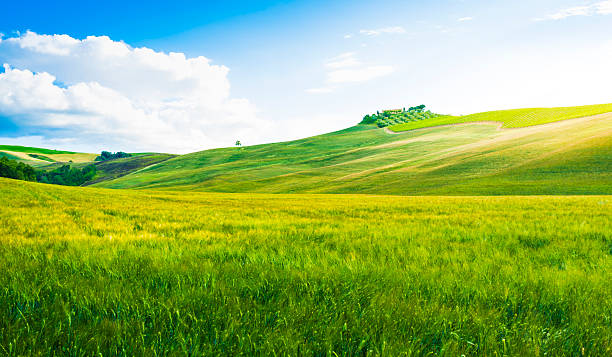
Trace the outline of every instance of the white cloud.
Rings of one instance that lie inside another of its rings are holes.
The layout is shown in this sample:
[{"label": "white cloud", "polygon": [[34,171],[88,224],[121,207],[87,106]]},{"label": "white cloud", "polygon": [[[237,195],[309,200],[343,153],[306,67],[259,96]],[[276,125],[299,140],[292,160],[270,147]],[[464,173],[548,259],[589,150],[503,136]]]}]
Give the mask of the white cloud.
[{"label": "white cloud", "polygon": [[393,66],[385,65],[378,65],[374,66],[368,66],[351,69],[345,69],[335,70],[328,73],[328,82],[337,84],[338,83],[364,82],[391,74],[394,70]]},{"label": "white cloud", "polygon": [[161,53],[148,48],[133,48],[122,42],[113,41],[109,38],[92,36],[79,40],[66,35],[44,35],[28,32],[20,36],[6,39],[0,42],[0,60],[5,63],[4,73],[0,73],[0,114],[10,117],[19,127],[54,132],[47,139],[59,140],[64,139],[89,143],[90,147],[129,150],[184,152],[219,146],[226,146],[236,137],[248,137],[256,142],[272,124],[257,119],[255,107],[247,100],[231,98],[227,66],[210,65],[210,60],[204,57],[187,58],[183,53]]},{"label": "white cloud", "polygon": [[457,21],[461,22],[472,21],[473,19],[473,17],[462,17],[457,20]]},{"label": "white cloud", "polygon": [[601,15],[605,15],[612,14],[612,0],[607,0],[609,1],[603,1],[596,4],[595,5],[596,13]]},{"label": "white cloud", "polygon": [[361,62],[355,58],[355,52],[348,52],[343,54],[342,54],[333,58],[329,59],[325,65],[326,67],[334,69],[342,68],[351,67],[357,66],[361,64]]},{"label": "white cloud", "polygon": [[28,49],[43,54],[48,54],[66,56],[70,54],[72,50],[79,45],[80,41],[67,35],[39,35],[28,31],[26,34],[20,37],[7,39],[10,42],[14,42],[23,49]]},{"label": "white cloud", "polygon": [[605,15],[612,14],[612,0],[605,0],[592,3],[588,5],[571,7],[559,10],[555,13],[546,16],[542,18],[536,18],[535,21],[552,20],[561,20],[569,17],[580,16]]},{"label": "white cloud", "polygon": [[403,27],[399,26],[395,26],[391,27],[387,27],[376,29],[364,29],[360,30],[360,33],[369,36],[377,36],[383,34],[404,34],[407,32],[406,31]]},{"label": "white cloud", "polygon": [[353,37],[353,35],[351,34],[346,34],[345,36],[344,34],[344,39],[349,39]]},{"label": "white cloud", "polygon": [[306,89],[305,92],[313,94],[324,94],[333,92],[341,84],[365,82],[391,74],[395,69],[389,65],[367,65],[358,59],[355,52],[346,52],[327,60],[324,66],[327,70],[326,77],[327,86]]}]

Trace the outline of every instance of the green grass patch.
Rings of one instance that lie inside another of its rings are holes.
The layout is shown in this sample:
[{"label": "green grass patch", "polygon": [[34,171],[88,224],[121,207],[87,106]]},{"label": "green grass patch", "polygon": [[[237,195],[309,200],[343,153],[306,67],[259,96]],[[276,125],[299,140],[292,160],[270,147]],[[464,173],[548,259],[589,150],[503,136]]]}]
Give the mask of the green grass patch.
[{"label": "green grass patch", "polygon": [[5,157],[12,160],[22,161],[21,159],[15,156],[8,153],[7,153],[0,151],[0,157]]},{"label": "green grass patch", "polygon": [[24,355],[220,355],[503,355],[609,355],[611,350],[612,272],[612,198],[608,196],[578,197],[407,197],[348,195],[280,195],[185,193],[107,190],[53,186],[0,179],[0,272],[0,350],[3,354]]},{"label": "green grass patch", "polygon": [[18,152],[28,153],[49,154],[77,154],[76,152],[66,151],[55,150],[40,148],[20,146],[8,145],[0,145],[0,150],[4,150]]},{"label": "green grass patch", "polygon": [[146,167],[160,163],[176,156],[169,154],[145,153],[136,154],[130,157],[97,162],[96,165],[97,172],[95,178],[85,185],[90,185],[118,178],[145,168]]},{"label": "green grass patch", "polygon": [[55,162],[56,161],[46,156],[38,154],[29,154],[27,155],[33,158],[38,159],[45,161],[51,162]]},{"label": "green grass patch", "polygon": [[492,121],[502,123],[502,127],[507,128],[517,128],[549,123],[558,121],[583,117],[612,112],[612,104],[602,104],[600,105],[593,105],[574,107],[540,108],[534,108],[507,110],[486,112],[462,116],[445,116],[424,120],[406,123],[390,126],[389,129],[395,132],[405,131],[435,126],[486,121]]}]

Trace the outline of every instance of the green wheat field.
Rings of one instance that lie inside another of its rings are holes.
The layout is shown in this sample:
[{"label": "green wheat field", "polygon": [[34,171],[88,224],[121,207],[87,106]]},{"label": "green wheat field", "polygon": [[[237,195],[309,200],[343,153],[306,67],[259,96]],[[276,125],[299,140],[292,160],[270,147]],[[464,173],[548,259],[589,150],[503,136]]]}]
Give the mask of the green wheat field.
[{"label": "green wheat field", "polygon": [[611,196],[402,197],[366,195],[285,195],[134,191],[63,187],[0,178],[0,288],[0,355],[274,355],[463,355],[608,355],[612,354],[612,200]]}]

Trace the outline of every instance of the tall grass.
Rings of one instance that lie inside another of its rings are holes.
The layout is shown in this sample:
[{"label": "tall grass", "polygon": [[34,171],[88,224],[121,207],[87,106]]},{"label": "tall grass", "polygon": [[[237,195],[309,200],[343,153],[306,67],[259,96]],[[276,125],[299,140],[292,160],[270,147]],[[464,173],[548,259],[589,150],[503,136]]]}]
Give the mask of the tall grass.
[{"label": "tall grass", "polygon": [[115,191],[52,186],[0,179],[0,355],[202,355],[206,354],[309,355],[534,355],[610,355],[612,351],[612,198],[608,196],[574,197],[415,197],[225,194]]}]

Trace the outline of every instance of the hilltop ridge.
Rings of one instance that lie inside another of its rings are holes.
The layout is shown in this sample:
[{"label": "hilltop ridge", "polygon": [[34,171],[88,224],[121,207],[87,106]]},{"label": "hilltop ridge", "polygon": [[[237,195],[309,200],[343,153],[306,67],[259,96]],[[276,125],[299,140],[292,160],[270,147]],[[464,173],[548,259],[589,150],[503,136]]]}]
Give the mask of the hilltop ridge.
[{"label": "hilltop ridge", "polygon": [[[566,120],[582,113],[590,114],[612,109],[612,105],[597,106],[564,108],[564,115],[553,115],[559,108],[535,110],[531,109],[473,114],[470,120],[479,119],[480,123],[451,126],[435,126],[417,131],[406,131],[398,135],[391,135],[374,124],[361,124],[344,130],[294,141],[237,148],[221,148],[183,155],[117,179],[101,183],[96,186],[112,188],[161,189],[229,192],[306,193],[362,193],[416,195],[448,195],[612,194],[612,114],[601,114]],[[510,125],[523,126],[510,131],[498,130],[500,118],[522,118],[532,118],[531,123],[507,121]],[[426,123],[439,123],[445,116],[399,125],[419,125]],[[540,116],[527,115],[536,111]]]}]

